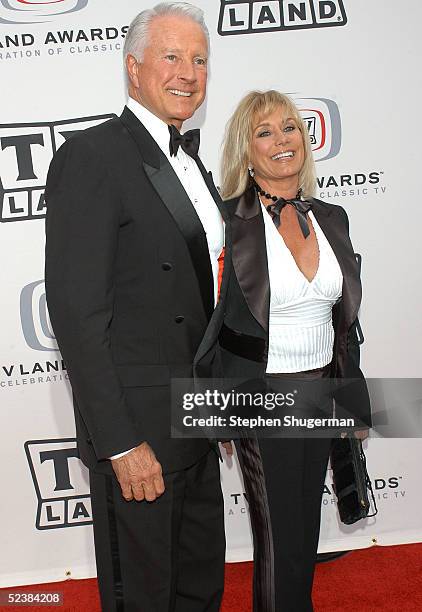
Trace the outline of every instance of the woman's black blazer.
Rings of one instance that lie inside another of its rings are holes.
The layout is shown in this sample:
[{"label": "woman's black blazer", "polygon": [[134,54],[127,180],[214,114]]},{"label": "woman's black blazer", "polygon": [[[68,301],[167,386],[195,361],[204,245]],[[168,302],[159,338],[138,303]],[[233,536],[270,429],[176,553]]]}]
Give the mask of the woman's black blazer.
[{"label": "woman's black blazer", "polygon": [[[226,376],[241,377],[261,377],[265,373],[267,357],[269,318],[270,290],[266,250],[264,221],[259,200],[254,189],[249,187],[243,195],[226,202],[231,224],[233,245],[231,270],[224,323],[220,336],[221,355]],[[361,285],[358,265],[349,235],[348,216],[342,207],[312,198],[312,211],[337,257],[343,276],[342,298],[333,308],[333,323],[335,334],[331,377],[342,379],[356,379],[358,384],[346,387],[336,395],[336,415],[356,417],[357,422],[370,426],[371,422],[369,397],[365,381],[359,366],[360,354],[357,332],[357,316],[361,301]]]}]

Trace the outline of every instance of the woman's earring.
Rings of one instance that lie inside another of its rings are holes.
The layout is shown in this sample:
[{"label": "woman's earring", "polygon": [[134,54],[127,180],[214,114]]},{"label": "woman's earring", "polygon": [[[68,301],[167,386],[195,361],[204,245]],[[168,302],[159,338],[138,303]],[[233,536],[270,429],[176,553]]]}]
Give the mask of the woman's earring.
[{"label": "woman's earring", "polygon": [[254,174],[254,169],[249,164],[248,168],[249,176],[253,178],[255,173]]}]

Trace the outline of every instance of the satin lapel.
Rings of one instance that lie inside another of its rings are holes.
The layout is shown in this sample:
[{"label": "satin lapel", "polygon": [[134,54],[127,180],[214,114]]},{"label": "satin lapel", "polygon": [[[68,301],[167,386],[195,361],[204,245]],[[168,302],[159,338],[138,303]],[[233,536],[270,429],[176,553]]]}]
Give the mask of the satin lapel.
[{"label": "satin lapel", "polygon": [[155,141],[143,125],[126,105],[120,117],[122,123],[135,143],[143,160],[147,161],[148,163],[156,168],[160,168],[160,159],[163,154]]},{"label": "satin lapel", "polygon": [[251,313],[266,332],[268,332],[269,304],[270,300],[270,290],[266,249],[264,222],[258,196],[253,189],[248,189],[240,198],[234,215],[232,219],[232,237],[233,243],[232,250],[233,266],[240,286]]},{"label": "satin lapel", "polygon": [[343,319],[344,331],[347,331],[357,316],[361,300],[361,284],[359,276],[359,272],[353,249],[344,220],[338,213],[334,214],[328,207],[314,199],[312,210],[320,226],[332,248],[340,266],[343,276],[342,300],[343,304]]},{"label": "satin lapel", "polygon": [[199,373],[198,364],[208,352],[216,342],[224,316],[226,297],[230,273],[230,262],[232,258],[232,232],[230,223],[225,223],[225,250],[223,271],[218,301],[211,318],[205,334],[198,349],[194,359],[194,363],[197,367],[195,372]]},{"label": "satin lapel", "polygon": [[192,263],[196,273],[207,318],[210,319],[214,308],[213,283],[212,271],[207,240],[202,224],[189,198],[169,162],[163,154],[162,167],[157,169],[143,161],[143,165],[146,173],[158,194],[174,219],[186,241],[190,254]]},{"label": "satin lapel", "polygon": [[229,270],[230,266],[226,266],[226,262],[230,262],[232,257],[232,244],[231,227],[227,210],[227,208],[220,195],[212,177],[212,173],[207,171],[198,155],[195,160],[206,185],[218,208],[225,224],[225,238],[224,243],[225,252],[223,264],[223,272],[221,282],[218,307],[219,303],[224,300],[228,284]]},{"label": "satin lapel", "polygon": [[142,164],[147,176],[181,232],[187,244],[193,266],[196,274],[206,315],[209,321],[214,310],[213,279],[209,251],[206,236],[201,222],[189,198],[171,165],[149,133],[131,111],[126,106],[120,118],[137,145],[142,159]]},{"label": "satin lapel", "polygon": [[227,210],[226,205],[222,200],[213,180],[211,172],[207,172],[198,156],[196,161],[206,184],[218,207],[225,223],[225,249],[223,271],[218,302],[212,316],[207,330],[195,356],[194,362],[196,365],[196,372],[200,371],[198,364],[208,352],[215,342],[219,333],[224,315],[225,302],[229,280],[232,256],[232,229]]},{"label": "satin lapel", "polygon": [[216,187],[211,172],[208,172],[199,157],[198,155],[195,160],[201,173],[204,180],[216,204],[219,209],[223,219],[226,224],[228,221],[228,216],[226,208]]}]

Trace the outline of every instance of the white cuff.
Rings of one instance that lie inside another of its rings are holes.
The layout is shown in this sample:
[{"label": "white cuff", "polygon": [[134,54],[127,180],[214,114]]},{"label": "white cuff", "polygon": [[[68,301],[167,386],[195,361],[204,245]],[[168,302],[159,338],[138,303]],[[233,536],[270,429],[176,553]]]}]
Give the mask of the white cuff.
[{"label": "white cuff", "polygon": [[114,455],[108,458],[111,460],[117,459],[122,457],[130,452],[135,448],[137,447],[134,447],[130,449],[121,453]]}]

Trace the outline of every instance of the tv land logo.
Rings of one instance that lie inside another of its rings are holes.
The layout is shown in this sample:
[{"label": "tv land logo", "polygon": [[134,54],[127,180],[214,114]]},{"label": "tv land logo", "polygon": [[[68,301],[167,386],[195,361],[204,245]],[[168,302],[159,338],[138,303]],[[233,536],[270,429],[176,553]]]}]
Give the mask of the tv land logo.
[{"label": "tv land logo", "polygon": [[[406,497],[407,489],[404,487],[402,474],[398,476],[394,475],[390,476],[379,477],[371,479],[371,483],[374,495],[376,501],[381,501],[385,500],[390,501],[397,501]],[[335,489],[330,477],[328,475],[323,490],[322,506],[328,507],[326,506],[336,505],[337,501],[335,493]],[[331,468],[329,467],[327,475],[331,473]],[[372,505],[372,500],[370,495],[371,507]]]},{"label": "tv land logo", "polygon": [[243,515],[248,515],[248,510],[246,494],[244,492],[240,493],[230,493],[226,504],[228,516]]},{"label": "tv land logo", "polygon": [[48,1],[36,0],[0,0],[0,24],[26,24],[41,23],[55,19],[57,17],[82,10],[87,6],[89,0],[52,0]]},{"label": "tv land logo", "polygon": [[16,388],[19,390],[24,386],[43,384],[66,383],[68,376],[66,366],[60,354],[51,325],[47,306],[44,281],[40,280],[28,284],[21,290],[20,299],[20,317],[23,336],[28,347],[34,351],[56,353],[53,357],[47,355],[43,358],[38,357],[34,360],[28,360],[18,363],[0,363],[0,389]]},{"label": "tv land logo", "polygon": [[218,28],[218,33],[223,36],[227,35],[282,31],[328,27],[345,26],[347,21],[343,0],[269,0],[265,1],[257,0],[221,0]]},{"label": "tv land logo", "polygon": [[292,96],[300,111],[302,117],[309,132],[313,154],[315,161],[323,161],[337,156],[341,149],[342,133],[341,119],[339,109],[335,101],[325,98],[306,98],[298,97],[293,94]]},{"label": "tv land logo", "polygon": [[[404,479],[402,475],[388,475],[371,479],[372,487],[376,501],[397,501],[406,497],[407,490],[404,484]],[[227,516],[231,516],[248,515],[249,513],[247,498],[245,493],[236,492],[225,495],[226,500]],[[322,508],[332,506],[336,507],[337,503],[337,499],[331,475],[331,468],[329,464],[326,479],[324,484],[322,500]]]},{"label": "tv land logo", "polygon": [[58,348],[52,328],[47,307],[44,280],[38,280],[27,285],[22,289],[20,297],[20,316],[23,335],[27,345],[33,350],[42,351],[56,351]]},{"label": "tv land logo", "polygon": [[79,459],[76,442],[74,438],[35,440],[27,441],[24,446],[37,498],[36,529],[41,530],[62,528],[92,524],[92,512],[87,470]]},{"label": "tv land logo", "polygon": [[0,218],[1,222],[8,222],[30,220],[45,217],[45,207],[44,192],[48,168],[52,157],[58,148],[69,138],[77,132],[98,124],[115,116],[110,114],[52,122],[40,123],[0,124],[0,203],[1,209]]},{"label": "tv land logo", "polygon": [[[290,93],[297,105],[308,129],[314,158],[316,162],[323,161],[336,157],[340,152],[342,145],[342,122],[338,106],[335,101],[327,98],[302,98]],[[318,175],[316,197],[325,200],[336,200],[344,198],[360,198],[370,196],[382,196],[386,193],[387,187],[385,181],[384,171],[379,169],[369,171],[365,169],[361,172],[349,171],[339,175]]]}]

